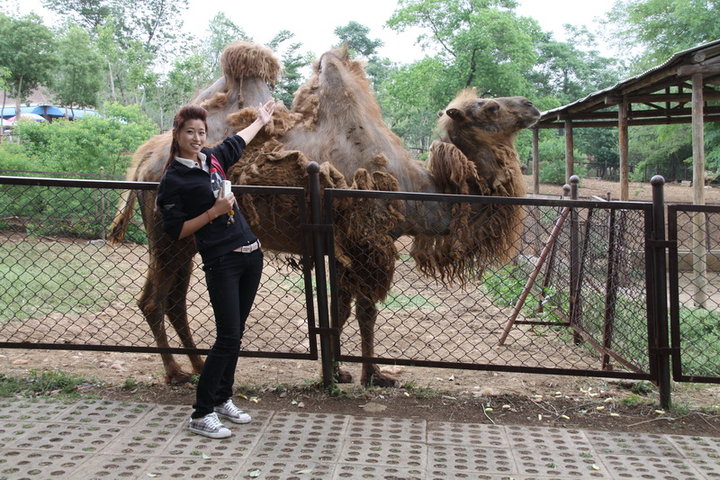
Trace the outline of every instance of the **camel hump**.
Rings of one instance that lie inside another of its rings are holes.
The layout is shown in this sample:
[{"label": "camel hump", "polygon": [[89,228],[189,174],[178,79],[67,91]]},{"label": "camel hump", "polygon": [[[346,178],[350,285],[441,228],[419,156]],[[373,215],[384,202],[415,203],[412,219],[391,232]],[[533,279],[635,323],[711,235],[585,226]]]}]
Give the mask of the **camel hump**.
[{"label": "camel hump", "polygon": [[221,55],[221,63],[225,77],[229,83],[239,83],[242,78],[253,77],[257,77],[269,84],[274,85],[277,81],[280,70],[280,62],[271,50],[264,46],[245,41],[237,41],[226,46]]}]

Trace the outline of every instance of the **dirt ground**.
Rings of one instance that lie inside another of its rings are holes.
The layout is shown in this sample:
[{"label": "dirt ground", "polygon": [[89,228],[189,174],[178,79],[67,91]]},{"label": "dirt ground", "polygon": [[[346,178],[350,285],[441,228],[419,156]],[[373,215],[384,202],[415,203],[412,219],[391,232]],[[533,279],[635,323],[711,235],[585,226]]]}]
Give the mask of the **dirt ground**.
[{"label": "dirt ground", "polygon": [[[320,364],[315,361],[244,357],[240,361],[237,377],[240,403],[249,409],[304,409],[310,412],[327,412],[426,418],[488,423],[560,426],[655,432],[668,432],[720,436],[720,386],[704,384],[676,384],[672,395],[674,410],[667,412],[660,411],[657,391],[642,383],[597,378],[398,366],[386,366],[381,368],[399,380],[401,389],[361,389],[358,384],[360,365],[344,365],[355,375],[355,384],[341,385],[331,396],[320,387]],[[109,352],[5,349],[0,351],[0,374],[28,376],[31,371],[54,369],[82,376],[94,382],[83,392],[108,398],[183,404],[192,404],[193,386],[165,386],[163,369],[158,355]],[[619,196],[619,185],[586,179],[581,184],[580,196]],[[692,201],[692,187],[673,184],[666,187],[665,196],[667,202]],[[633,183],[630,187],[631,200],[649,200],[650,185]],[[720,203],[720,190],[713,188],[706,191],[706,203]],[[556,194],[562,191],[559,187],[544,185],[541,193]],[[187,359],[176,356],[189,370]]]}]

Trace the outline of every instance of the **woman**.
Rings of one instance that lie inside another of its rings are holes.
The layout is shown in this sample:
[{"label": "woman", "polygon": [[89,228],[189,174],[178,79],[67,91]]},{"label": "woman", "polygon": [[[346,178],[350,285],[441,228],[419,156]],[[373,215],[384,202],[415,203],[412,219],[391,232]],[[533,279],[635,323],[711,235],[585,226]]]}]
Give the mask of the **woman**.
[{"label": "woman", "polygon": [[258,108],[258,118],[249,126],[212,148],[204,147],[207,135],[207,111],[197,105],[186,105],[179,110],[174,118],[172,148],[158,190],[157,203],[164,220],[164,230],[173,238],[180,239],[193,235],[202,260],[216,325],[216,340],[208,355],[196,389],[196,399],[188,427],[190,431],[211,438],[227,438],[232,432],[220,422],[218,415],[234,423],[250,423],[251,417],[233,404],[231,396],[239,350],[245,326],[261,277],[263,260],[259,242],[242,215],[233,208],[235,201],[232,193],[220,194],[211,187],[210,170],[214,168],[225,178],[225,173],[241,156],[245,147],[271,119],[276,102],[272,99]]}]

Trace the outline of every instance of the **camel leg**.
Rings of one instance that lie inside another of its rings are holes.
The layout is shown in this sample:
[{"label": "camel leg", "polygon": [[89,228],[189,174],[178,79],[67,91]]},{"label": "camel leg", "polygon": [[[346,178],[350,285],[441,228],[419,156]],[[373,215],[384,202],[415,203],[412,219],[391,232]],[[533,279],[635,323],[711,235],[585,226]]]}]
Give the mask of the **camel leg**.
[{"label": "camel leg", "polygon": [[[145,318],[153,334],[157,346],[161,348],[168,348],[169,344],[165,328],[163,302],[157,300],[165,297],[167,290],[158,279],[160,277],[156,272],[156,270],[151,268],[148,272],[145,283],[143,287],[141,295],[137,303]],[[164,352],[160,354],[165,370],[165,382],[172,384],[187,382],[189,379],[189,375],[183,373],[181,367],[175,360],[172,354]]]},{"label": "camel leg", "polygon": [[[188,349],[195,349],[196,347],[189,325],[187,313],[187,294],[192,271],[192,257],[195,253],[191,251],[187,253],[189,260],[179,267],[173,272],[173,278],[169,294],[166,298],[166,310],[169,321],[177,333],[180,340],[183,346]],[[188,354],[194,373],[199,374],[204,366],[204,362],[200,355],[196,354]]]},{"label": "camel leg", "polygon": [[[338,307],[338,319],[336,327],[339,335],[340,335],[345,324],[351,313],[352,294],[345,288],[340,287],[339,289],[338,299],[333,299],[333,301],[337,301]],[[338,364],[334,365],[334,375],[336,383],[352,383],[353,379],[352,374],[348,371],[340,368]],[[340,352],[333,352],[335,358]],[[335,346],[333,342],[333,348]]]},{"label": "camel leg", "polygon": [[[189,277],[184,283],[175,275],[176,271],[189,271],[192,258],[191,249],[185,248],[177,244],[172,245],[168,242],[155,238],[156,249],[150,252],[150,260],[145,283],[140,297],[137,303],[150,327],[158,347],[163,348],[170,348],[165,327],[166,304],[170,303],[173,307],[173,317],[177,323],[183,317],[187,323],[186,313],[185,294],[182,295],[182,301],[171,300],[171,294],[177,294],[178,288],[183,288],[186,293]],[[165,381],[169,384],[178,384],[187,383],[191,378],[191,374],[184,372],[171,353],[163,352],[161,356],[165,371]]]},{"label": "camel leg", "polygon": [[[374,332],[378,311],[375,303],[368,299],[362,296],[358,298],[356,306],[356,316],[358,321],[361,337],[361,348],[363,357],[369,358],[374,356]],[[397,380],[387,375],[381,373],[377,365],[367,362],[363,362],[361,380],[361,384],[365,386],[396,387],[398,384]]]}]

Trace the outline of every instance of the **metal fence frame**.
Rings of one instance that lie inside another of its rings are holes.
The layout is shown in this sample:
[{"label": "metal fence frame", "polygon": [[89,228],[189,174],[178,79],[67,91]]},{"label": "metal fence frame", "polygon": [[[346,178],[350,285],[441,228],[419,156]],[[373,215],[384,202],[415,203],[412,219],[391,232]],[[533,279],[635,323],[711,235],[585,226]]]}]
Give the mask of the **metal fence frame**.
[{"label": "metal fence frame", "polygon": [[[670,320],[671,346],[673,377],[676,381],[687,382],[720,383],[720,376],[698,375],[687,372],[682,363],[684,351],[683,345],[688,345],[683,338],[682,331],[683,324],[680,313],[681,307],[680,295],[681,289],[679,282],[681,276],[680,269],[681,261],[679,247],[680,242],[679,237],[680,227],[678,221],[679,216],[696,213],[720,215],[720,205],[705,205],[667,204],[668,216],[668,270],[670,301]],[[690,257],[693,263],[698,260],[695,255],[691,253]]]},{"label": "metal fence frame", "polygon": [[[670,361],[672,356],[673,378],[678,381],[720,382],[716,377],[693,377],[684,375],[679,365],[682,347],[679,341],[677,305],[677,262],[676,213],[680,209],[696,211],[718,211],[718,207],[669,205],[668,210],[669,241],[665,239],[665,208],[662,189],[664,182],[661,177],[653,177],[653,202],[611,202],[577,199],[577,180],[574,181],[574,200],[488,197],[327,189],[321,195],[317,165],[312,163],[309,169],[310,179],[307,197],[310,201],[309,214],[311,221],[303,228],[308,237],[313,239],[311,244],[316,295],[307,294],[308,333],[311,351],[309,355],[254,352],[241,352],[245,356],[267,356],[277,358],[294,358],[317,359],[319,341],[324,384],[331,385],[333,364],[338,361],[359,362],[370,360],[377,363],[486,370],[641,379],[650,380],[659,385],[661,404],[670,404]],[[645,241],[644,262],[646,283],[649,373],[626,372],[507,366],[426,361],[409,358],[395,358],[383,357],[369,359],[341,353],[337,359],[332,357],[333,346],[339,347],[338,334],[330,326],[337,313],[332,311],[327,291],[333,294],[335,289],[333,249],[333,201],[343,197],[371,197],[383,199],[418,200],[439,202],[500,203],[574,208],[587,208],[617,210],[633,209],[642,211],[645,218]],[[158,183],[97,180],[68,180],[26,177],[0,177],[0,184],[54,187],[72,187],[132,190],[155,190]],[[141,352],[158,353],[206,353],[206,349],[190,352],[184,348],[132,347],[10,342],[0,344],[0,348],[28,348]],[[292,187],[264,187],[234,186],[236,193],[292,191]],[[306,271],[306,292],[312,292],[313,286]],[[296,189],[303,198],[307,195],[304,189]],[[668,325],[672,330],[672,346],[670,342]],[[668,291],[670,295],[670,315],[668,315]]]},{"label": "metal fence frame", "polygon": [[[657,381],[660,358],[664,356],[657,354],[658,313],[654,307],[657,302],[656,297],[665,297],[660,294],[652,273],[658,255],[663,247],[650,241],[646,243],[645,254],[647,299],[649,318],[649,356],[654,357],[650,362],[650,371],[645,373],[612,371],[513,366],[505,366],[437,361],[426,361],[409,358],[366,357],[342,354],[336,360],[348,362],[358,362],[369,361],[380,364],[451,368],[461,369],[556,374],[579,376],[599,376],[613,378],[639,379]],[[324,192],[324,221],[323,230],[331,233],[333,222],[333,204],[336,200],[344,198],[380,198],[388,200],[427,201],[455,203],[488,204],[494,203],[569,208],[571,212],[579,208],[594,208],[614,210],[628,209],[642,211],[646,218],[646,234],[650,239],[653,234],[653,204],[646,202],[611,202],[591,200],[561,200],[499,197],[482,197],[467,195],[452,195],[327,189]],[[328,233],[326,240],[330,246],[327,249],[331,288],[336,286],[333,251],[333,235]],[[332,340],[338,351],[341,351],[337,332],[331,331],[334,336]],[[331,317],[336,319],[339,312],[331,310]],[[577,234],[577,220],[573,230]],[[576,271],[573,276],[577,278],[580,274]],[[577,293],[573,292],[572,296],[577,299]],[[575,243],[578,238],[573,234]]]}]

